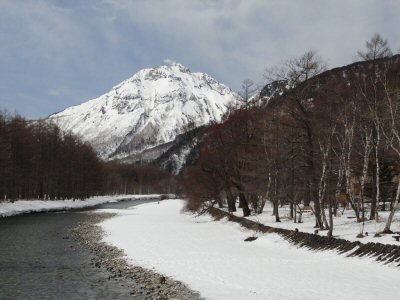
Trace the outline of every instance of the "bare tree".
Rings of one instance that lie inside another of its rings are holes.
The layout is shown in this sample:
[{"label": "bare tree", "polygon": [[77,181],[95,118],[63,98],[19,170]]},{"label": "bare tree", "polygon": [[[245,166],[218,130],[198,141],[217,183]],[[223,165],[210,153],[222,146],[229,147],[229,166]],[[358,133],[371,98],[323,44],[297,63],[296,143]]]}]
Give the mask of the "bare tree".
[{"label": "bare tree", "polygon": [[370,40],[365,42],[365,50],[359,50],[357,53],[359,57],[366,61],[371,61],[373,66],[372,73],[368,72],[361,78],[357,85],[359,91],[363,99],[369,110],[371,116],[370,118],[374,126],[373,137],[373,142],[375,161],[375,187],[376,191],[375,197],[372,203],[370,218],[371,220],[377,217],[376,208],[379,203],[380,199],[380,155],[381,141],[382,117],[380,114],[382,102],[377,92],[378,90],[378,83],[376,79],[379,74],[376,74],[376,60],[381,58],[390,57],[392,54],[387,40],[383,39],[378,33],[375,33]]},{"label": "bare tree", "polygon": [[368,42],[367,40],[365,44],[366,49],[364,50],[360,50],[357,52],[358,56],[364,60],[370,60],[374,61],[377,59],[387,57],[391,57],[392,53],[387,40],[383,39],[380,34],[376,33],[375,33]]},{"label": "bare tree", "polygon": [[271,82],[279,80],[282,81],[286,81],[291,88],[317,75],[326,70],[327,66],[320,56],[313,50],[307,50],[304,54],[297,57],[294,57],[283,62],[282,66],[279,67],[275,66],[266,69],[264,75],[267,81]]},{"label": "bare tree", "polygon": [[[384,136],[388,142],[393,151],[397,156],[399,162],[400,160],[400,120],[399,116],[400,106],[400,97],[398,72],[400,71],[398,65],[390,68],[386,68],[379,78],[380,83],[381,82],[388,111],[389,126],[388,130],[382,130]],[[395,213],[398,207],[400,198],[400,177],[398,174],[397,179],[398,183],[395,197],[392,201],[392,208],[383,231],[385,233],[391,233],[390,227]]]},{"label": "bare tree", "polygon": [[257,89],[257,87],[254,87],[254,83],[253,81],[249,79],[245,79],[242,83],[241,88],[242,86],[242,91],[239,93],[242,97],[245,104],[245,108],[248,109],[249,107],[249,101],[251,97]]}]

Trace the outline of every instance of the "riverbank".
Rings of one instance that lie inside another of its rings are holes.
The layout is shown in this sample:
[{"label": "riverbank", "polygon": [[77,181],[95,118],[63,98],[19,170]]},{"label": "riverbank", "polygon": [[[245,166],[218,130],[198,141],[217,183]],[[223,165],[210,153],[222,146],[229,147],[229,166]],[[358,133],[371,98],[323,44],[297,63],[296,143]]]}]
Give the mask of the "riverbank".
[{"label": "riverbank", "polygon": [[[190,288],[200,292],[202,296],[208,299],[373,299],[392,299],[398,295],[398,288],[394,283],[400,274],[399,269],[381,265],[366,257],[354,257],[348,258],[335,251],[312,251],[294,246],[277,233],[261,233],[246,229],[235,223],[229,222],[226,218],[216,221],[209,214],[196,217],[192,214],[180,212],[185,204],[182,200],[166,200],[159,203],[143,204],[127,210],[105,210],[118,215],[103,221],[100,225],[107,234],[103,239],[105,243],[123,250],[129,265],[139,266],[173,278],[186,284]],[[256,238],[251,242],[244,241],[249,237]]]},{"label": "riverbank", "polygon": [[46,200],[20,200],[12,202],[0,202],[0,217],[5,217],[23,214],[44,212],[65,211],[63,210],[79,209],[93,207],[106,203],[118,202],[121,201],[135,199],[162,199],[162,195],[155,194],[153,195],[127,195],[105,196],[98,196],[83,200],[52,200],[54,201]]},{"label": "riverbank", "polygon": [[[374,243],[389,244],[399,246],[400,242],[395,240],[392,236],[397,234],[380,234],[383,230],[386,224],[390,211],[379,211],[379,217],[375,220],[365,220],[364,225],[361,221],[359,224],[356,220],[354,211],[349,208],[345,210],[341,208],[338,212],[336,216],[333,216],[333,235],[337,238],[346,240],[351,242]],[[276,222],[273,212],[273,208],[272,204],[267,202],[262,213],[245,217],[247,219],[269,227],[278,228],[289,230],[293,230],[297,229],[301,232],[313,234],[316,230],[315,225],[315,217],[311,210],[303,212],[301,218],[301,222],[294,223],[294,219],[290,217],[290,209],[287,204],[279,208],[280,222]],[[391,230],[396,233],[400,233],[400,210],[394,216],[391,226]],[[241,209],[238,209],[233,215],[241,218],[243,214]],[[319,230],[319,235],[326,236],[327,231]],[[359,237],[363,232],[362,238]],[[297,218],[300,218],[298,213]],[[368,216],[369,212],[365,214]]]},{"label": "riverbank", "polygon": [[333,250],[348,257],[367,257],[375,260],[383,264],[389,264],[400,268],[400,246],[389,243],[383,244],[384,243],[374,242],[362,243],[360,239],[356,241],[351,241],[336,237],[329,237],[313,233],[309,233],[296,230],[292,230],[269,226],[263,224],[244,217],[240,217],[220,209],[216,208],[212,208],[207,212],[217,220],[225,218],[230,221],[239,224],[243,227],[251,230],[257,233],[277,233],[287,241],[298,247],[302,247],[311,250],[322,251]]},{"label": "riverbank", "polygon": [[125,259],[124,251],[102,241],[104,234],[98,223],[102,222],[117,215],[108,213],[92,213],[88,221],[80,224],[73,232],[74,238],[87,247],[95,255],[92,261],[93,265],[104,268],[111,274],[109,278],[123,278],[132,280],[131,290],[131,294],[137,296],[143,296],[147,299],[177,299],[184,300],[201,299],[199,294],[190,290],[188,287],[181,282],[174,280],[154,271],[135,265],[129,265]]}]

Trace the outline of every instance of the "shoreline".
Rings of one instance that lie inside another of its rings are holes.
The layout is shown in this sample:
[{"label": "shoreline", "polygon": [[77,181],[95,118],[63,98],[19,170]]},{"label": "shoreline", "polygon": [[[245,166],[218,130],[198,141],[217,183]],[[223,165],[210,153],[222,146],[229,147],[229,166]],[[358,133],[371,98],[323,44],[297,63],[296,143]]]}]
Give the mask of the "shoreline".
[{"label": "shoreline", "polygon": [[172,195],[153,194],[143,195],[133,195],[121,195],[99,196],[92,197],[85,200],[74,200],[70,199],[66,200],[19,200],[12,202],[0,202],[0,218],[10,217],[18,215],[27,214],[38,213],[57,212],[78,210],[95,208],[95,207],[103,204],[140,199],[161,199],[164,197],[172,197]]},{"label": "shoreline", "polygon": [[299,231],[270,226],[259,223],[244,217],[239,217],[218,208],[212,208],[207,212],[217,221],[226,218],[230,222],[236,223],[245,228],[255,232],[266,233],[277,233],[290,243],[300,248],[305,248],[310,250],[319,251],[336,250],[338,255],[344,254],[347,257],[367,257],[382,264],[392,264],[397,267],[400,267],[400,245],[384,244],[377,242],[370,242],[364,243],[361,241],[350,241],[345,239],[334,237],[330,237]]},{"label": "shoreline", "polygon": [[124,251],[116,247],[105,243],[102,239],[105,233],[99,225],[99,223],[116,215],[109,213],[92,213],[88,212],[89,220],[82,223],[72,230],[72,234],[74,238],[91,251],[95,255],[91,262],[97,267],[101,267],[111,273],[110,278],[119,277],[123,277],[133,282],[133,288],[131,294],[134,296],[144,296],[145,298],[162,300],[165,299],[176,299],[187,300],[202,299],[199,293],[191,290],[183,283],[156,272],[139,266],[131,265],[127,262]]}]

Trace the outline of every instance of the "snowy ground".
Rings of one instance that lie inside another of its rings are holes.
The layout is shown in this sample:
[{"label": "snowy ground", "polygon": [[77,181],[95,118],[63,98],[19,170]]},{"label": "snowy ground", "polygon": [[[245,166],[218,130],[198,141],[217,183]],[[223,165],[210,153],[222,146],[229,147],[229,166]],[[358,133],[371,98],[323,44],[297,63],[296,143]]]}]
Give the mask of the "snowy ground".
[{"label": "snowy ground", "polygon": [[[368,235],[361,239],[356,237],[361,231],[362,227],[362,223],[357,223],[356,221],[354,212],[350,209],[346,209],[342,215],[334,218],[334,228],[333,232],[334,236],[340,238],[352,241],[360,241],[364,243],[371,242],[376,242],[388,244],[400,245],[400,242],[396,242],[392,234],[384,235],[380,237],[374,237],[375,233],[380,232],[384,229],[386,220],[390,212],[379,212],[379,222],[373,221],[365,221],[364,233],[368,232]],[[281,222],[275,222],[275,218],[272,214],[273,209],[271,204],[267,204],[262,214],[248,217],[249,219],[272,227],[283,228],[292,230],[296,228],[303,232],[314,233],[315,218],[310,211],[302,214],[302,223],[294,223],[292,219],[289,218],[290,214],[289,207],[287,206],[281,207],[279,210]],[[400,210],[396,212],[391,228],[392,232],[400,232]],[[240,208],[235,214],[238,216],[242,216],[242,212]],[[326,235],[327,231],[320,231],[320,235]],[[365,215],[369,217],[369,212]]]},{"label": "snowy ground", "polygon": [[242,228],[237,224],[225,221],[213,221],[210,216],[195,217],[191,214],[181,212],[183,200],[165,200],[158,203],[149,203],[122,210],[102,209],[119,215],[107,220],[100,224],[106,233],[105,241],[124,250],[130,262],[157,271],[186,283],[194,290],[198,291],[208,299],[325,299],[395,299],[399,294],[398,280],[400,273],[398,268],[380,265],[368,258],[347,258],[330,251],[316,252],[298,248],[288,243],[276,234],[261,235],[253,242],[243,242],[245,238],[255,234]]},{"label": "snowy ground", "polygon": [[94,206],[105,203],[116,202],[123,200],[132,199],[143,199],[150,198],[159,197],[159,195],[122,195],[117,196],[103,196],[93,197],[83,201],[79,200],[59,200],[53,201],[31,200],[23,200],[12,202],[0,202],[0,217],[4,217],[27,213],[38,212],[54,211],[88,207]]}]

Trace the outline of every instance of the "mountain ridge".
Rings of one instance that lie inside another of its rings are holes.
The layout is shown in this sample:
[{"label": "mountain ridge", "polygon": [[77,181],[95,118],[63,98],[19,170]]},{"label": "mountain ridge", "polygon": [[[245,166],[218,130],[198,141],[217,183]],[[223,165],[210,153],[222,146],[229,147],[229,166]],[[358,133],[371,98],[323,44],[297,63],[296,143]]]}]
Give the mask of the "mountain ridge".
[{"label": "mountain ridge", "polygon": [[184,132],[184,127],[191,124],[196,127],[220,121],[230,106],[240,101],[240,96],[225,85],[220,83],[206,73],[192,72],[183,65],[175,63],[170,65],[143,69],[114,87],[107,93],[76,106],[69,107],[63,111],[49,116],[48,120],[55,123],[64,131],[70,131],[91,144],[104,160],[139,156],[145,150],[172,142],[176,136]]}]

